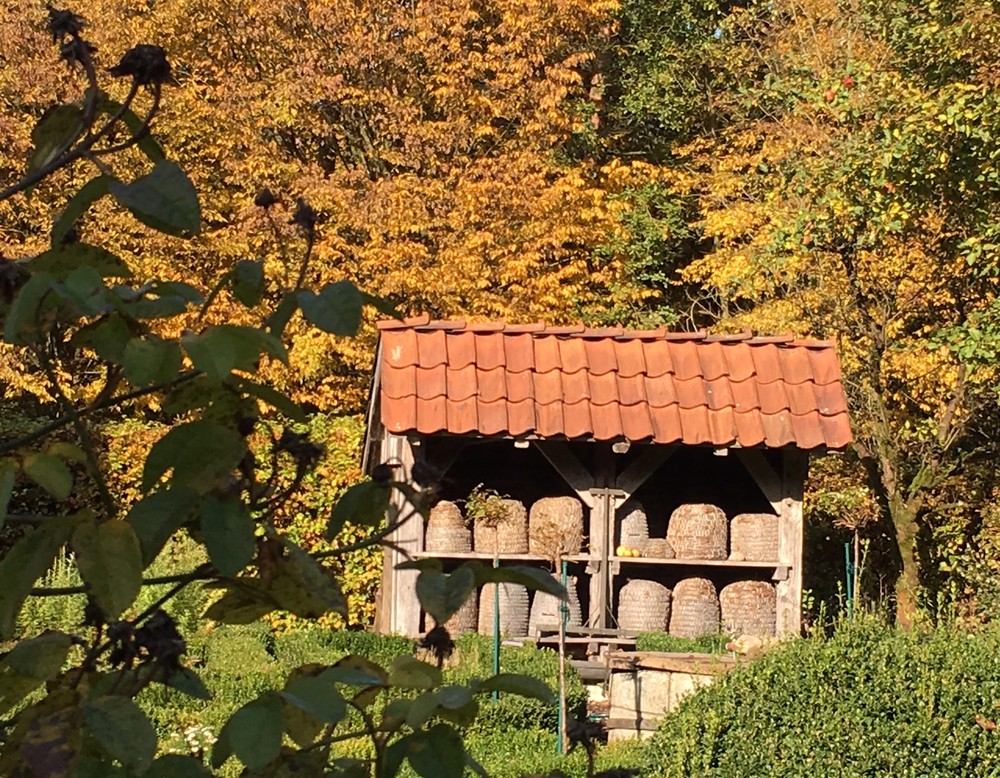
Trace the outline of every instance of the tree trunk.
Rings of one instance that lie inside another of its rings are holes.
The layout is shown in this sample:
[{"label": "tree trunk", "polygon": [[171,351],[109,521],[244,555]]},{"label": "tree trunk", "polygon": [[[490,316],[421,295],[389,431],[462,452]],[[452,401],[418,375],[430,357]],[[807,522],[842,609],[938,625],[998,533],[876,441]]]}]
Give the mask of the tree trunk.
[{"label": "tree trunk", "polygon": [[915,544],[917,532],[916,512],[899,497],[893,497],[890,501],[890,507],[901,563],[900,575],[897,580],[895,589],[896,599],[896,621],[899,626],[908,629],[913,625],[917,614],[917,595],[919,587],[919,570]]}]

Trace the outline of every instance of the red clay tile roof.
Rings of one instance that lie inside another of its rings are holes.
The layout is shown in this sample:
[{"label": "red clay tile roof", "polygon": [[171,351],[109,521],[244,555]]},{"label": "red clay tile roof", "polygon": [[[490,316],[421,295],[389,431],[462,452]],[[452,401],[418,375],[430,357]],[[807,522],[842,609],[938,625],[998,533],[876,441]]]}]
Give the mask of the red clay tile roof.
[{"label": "red clay tile roof", "polygon": [[381,322],[380,390],[382,423],[389,432],[471,434],[491,436],[528,436],[691,444],[840,449],[852,441],[839,365],[832,342],[797,340],[790,336],[762,337],[587,328],[429,320],[425,318]]}]

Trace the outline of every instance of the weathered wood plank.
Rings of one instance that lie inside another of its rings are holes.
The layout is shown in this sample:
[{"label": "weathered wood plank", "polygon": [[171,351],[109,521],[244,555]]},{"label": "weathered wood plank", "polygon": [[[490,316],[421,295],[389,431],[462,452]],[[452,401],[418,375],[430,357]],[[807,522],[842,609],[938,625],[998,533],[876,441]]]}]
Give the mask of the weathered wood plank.
[{"label": "weathered wood plank", "polygon": [[656,472],[661,465],[675,453],[676,448],[656,445],[647,445],[639,456],[615,478],[615,487],[631,495],[651,476]]},{"label": "weathered wood plank", "polygon": [[594,498],[589,492],[596,484],[594,477],[582,464],[565,442],[535,440],[531,443],[539,450],[557,472],[576,493],[583,502],[592,510],[595,506]]},{"label": "weathered wood plank", "polygon": [[639,669],[648,669],[698,675],[716,675],[728,673],[740,663],[733,656],[689,653],[611,651],[606,656],[606,662],[609,670],[630,672]]},{"label": "weathered wood plank", "polygon": [[802,501],[804,484],[808,469],[808,453],[797,450],[790,450],[783,453],[782,507],[779,517],[779,560],[788,567],[787,577],[776,584],[777,616],[777,634],[798,634],[801,629],[802,567],[804,536]]},{"label": "weathered wood plank", "polygon": [[761,451],[753,449],[734,449],[737,457],[746,469],[771,505],[776,514],[781,515],[784,494],[782,474],[778,473],[769,463]]},{"label": "weathered wood plank", "polygon": [[638,719],[624,718],[609,718],[604,722],[608,731],[621,730],[644,731],[652,732],[657,730],[660,720],[653,718],[642,718]]},{"label": "weathered wood plank", "polygon": [[[398,548],[387,549],[389,568],[393,579],[390,597],[390,616],[388,626],[390,632],[414,637],[420,634],[420,605],[414,593],[419,572],[412,570],[397,570],[396,566],[405,560],[410,553],[423,551],[424,524],[423,517],[417,514],[400,526],[390,535],[390,539]],[[412,448],[408,440],[403,436],[387,434],[383,448],[383,461],[400,463],[406,473],[410,472],[414,461]],[[401,516],[413,509],[398,492],[393,494],[394,505]]]}]

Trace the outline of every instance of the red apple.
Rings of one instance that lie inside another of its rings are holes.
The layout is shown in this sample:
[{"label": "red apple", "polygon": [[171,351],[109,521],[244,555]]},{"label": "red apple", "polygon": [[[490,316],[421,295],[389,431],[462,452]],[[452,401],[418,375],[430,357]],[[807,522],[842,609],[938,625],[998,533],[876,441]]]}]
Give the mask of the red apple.
[{"label": "red apple", "polygon": [[824,93],[824,98],[827,102],[831,102],[835,99],[836,93],[833,88],[828,88]]},{"label": "red apple", "polygon": [[848,75],[843,78],[842,82],[843,86],[849,89],[855,86],[856,82],[852,77]]}]

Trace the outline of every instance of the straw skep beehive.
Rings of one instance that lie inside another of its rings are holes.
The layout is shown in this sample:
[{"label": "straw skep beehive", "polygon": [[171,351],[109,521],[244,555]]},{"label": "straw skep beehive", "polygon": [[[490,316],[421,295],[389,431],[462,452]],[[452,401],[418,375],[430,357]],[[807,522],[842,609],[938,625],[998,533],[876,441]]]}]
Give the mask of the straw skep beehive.
[{"label": "straw skep beehive", "polygon": [[750,513],[734,516],[730,527],[731,559],[735,561],[754,561],[770,562],[778,560],[779,530],[778,516],[771,514]]},{"label": "straw skep beehive", "polygon": [[647,516],[642,504],[634,500],[629,500],[622,506],[620,526],[619,543],[623,546],[641,548],[649,536]]},{"label": "straw skep beehive", "polygon": [[720,605],[715,586],[707,579],[694,577],[681,580],[674,586],[668,631],[671,636],[694,638],[718,633],[720,626]]},{"label": "straw skep beehive", "polygon": [[479,633],[492,635],[494,627],[495,588],[499,585],[499,630],[501,635],[515,637],[527,635],[529,608],[529,599],[527,590],[523,585],[511,583],[491,584],[483,586],[480,598],[479,617]]},{"label": "straw skep beehive", "polygon": [[640,546],[643,556],[648,558],[671,559],[675,557],[674,551],[669,542],[666,538],[649,538]]},{"label": "straw skep beehive", "polygon": [[727,558],[728,534],[728,522],[725,514],[719,507],[708,504],[686,504],[678,507],[671,515],[668,526],[667,537],[678,559],[723,560]]},{"label": "straw skep beehive", "polygon": [[559,556],[579,553],[583,542],[583,507],[579,500],[573,497],[552,497],[539,499],[531,507],[528,526],[529,552],[554,560]]},{"label": "straw skep beehive", "polygon": [[472,542],[471,533],[465,525],[460,509],[454,502],[446,501],[441,501],[432,508],[429,514],[425,536],[425,550],[438,553],[459,552],[468,552],[472,550]]},{"label": "straw skep beehive", "polygon": [[623,630],[646,632],[661,632],[666,630],[670,616],[671,602],[671,590],[656,581],[637,579],[632,580],[622,587],[619,597],[618,626]]},{"label": "straw skep beehive", "polygon": [[474,589],[469,595],[465,602],[445,624],[451,636],[454,637],[477,631],[478,619],[478,594]]},{"label": "straw skep beehive", "polygon": [[726,586],[720,591],[721,619],[723,628],[734,637],[748,636],[753,637],[773,637],[776,632],[776,592],[773,585],[764,581],[737,581]]},{"label": "straw skep beehive", "polygon": [[[533,595],[529,617],[528,630],[528,635],[537,635],[540,631],[540,627],[558,625],[561,618],[561,607],[562,603],[556,596],[537,590]],[[568,607],[567,626],[582,626],[582,613],[576,583],[576,577],[569,577],[567,581]],[[559,576],[553,576],[557,581]]]},{"label": "straw skep beehive", "polygon": [[528,535],[527,531],[528,517],[527,510],[521,502],[511,499],[503,499],[499,515],[490,520],[476,520],[473,529],[474,548],[478,552],[493,554],[523,554],[528,552]]}]

